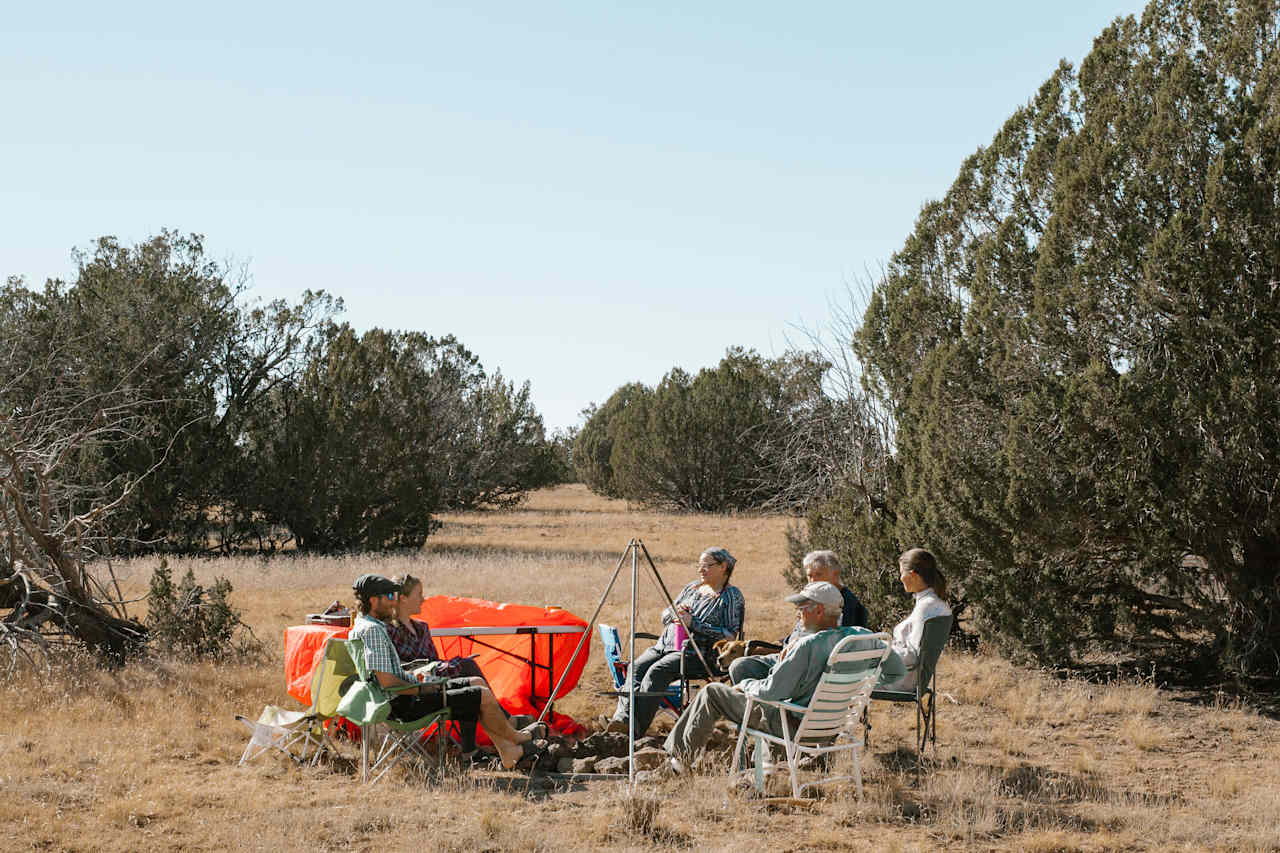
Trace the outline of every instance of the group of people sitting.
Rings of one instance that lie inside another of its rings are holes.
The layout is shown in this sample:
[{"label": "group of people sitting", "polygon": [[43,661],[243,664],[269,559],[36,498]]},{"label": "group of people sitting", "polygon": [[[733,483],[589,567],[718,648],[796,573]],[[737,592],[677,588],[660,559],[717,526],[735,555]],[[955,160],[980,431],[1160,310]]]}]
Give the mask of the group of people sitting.
[{"label": "group of people sitting", "polygon": [[[851,632],[871,633],[867,611],[854,592],[841,583],[841,567],[835,552],[823,550],[808,553],[802,562],[809,583],[798,593],[785,598],[797,608],[797,622],[777,653],[739,658],[728,667],[729,683],[709,682],[680,716],[664,744],[678,773],[704,748],[719,718],[741,722],[748,697],[806,705],[815,691],[833,646]],[[686,677],[706,677],[716,641],[739,637],[746,607],[742,594],[730,581],[736,561],[726,549],[714,547],[702,553],[698,566],[700,579],[687,585],[662,616],[663,630],[656,644],[636,659],[629,675],[635,680],[634,721],[629,716],[629,697],[622,695],[607,728],[611,731],[633,731],[638,738],[648,729],[670,684],[684,671]],[[881,666],[878,686],[896,690],[914,690],[925,620],[952,613],[946,602],[946,581],[933,555],[923,548],[913,548],[899,557],[899,577],[905,591],[915,597],[912,613],[893,629],[890,653]],[[757,707],[751,725],[783,733],[777,713]]]},{"label": "group of people sitting", "polygon": [[[548,734],[544,723],[515,729],[472,658],[439,659],[427,625],[415,617],[424,603],[422,581],[409,575],[394,579],[367,573],[352,584],[359,610],[348,636],[363,641],[366,667],[381,687],[392,688],[391,713],[398,719],[418,719],[448,704],[453,719],[460,722],[459,740],[464,760],[475,760],[477,724],[485,729],[505,770],[538,756],[537,742]],[[851,631],[870,633],[868,612],[854,593],[841,583],[841,565],[833,551],[812,551],[803,560],[808,584],[785,600],[797,608],[796,624],[777,653],[739,658],[728,668],[729,683],[709,682],[680,716],[664,743],[673,768],[680,773],[706,744],[718,718],[741,721],[747,697],[806,705],[819,681],[832,647]],[[636,658],[628,675],[635,681],[634,718],[625,690],[605,728],[641,736],[647,731],[670,684],[682,676],[700,678],[721,675],[711,671],[715,642],[739,637],[745,614],[745,598],[730,581],[737,561],[724,547],[704,550],[698,562],[699,578],[686,585],[662,615],[663,629],[655,645]],[[946,582],[932,553],[917,547],[899,556],[899,577],[905,591],[916,599],[911,615],[894,627],[890,652],[881,667],[879,684],[893,690],[914,690],[925,620],[952,612],[946,602]],[[761,710],[749,724],[782,733],[776,712]]]}]

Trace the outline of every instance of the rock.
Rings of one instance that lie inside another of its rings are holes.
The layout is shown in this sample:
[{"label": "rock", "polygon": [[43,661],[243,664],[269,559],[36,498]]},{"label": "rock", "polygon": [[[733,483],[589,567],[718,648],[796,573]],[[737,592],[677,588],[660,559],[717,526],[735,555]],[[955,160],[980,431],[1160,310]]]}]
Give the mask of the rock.
[{"label": "rock", "polygon": [[626,735],[622,733],[608,733],[602,732],[595,734],[580,742],[574,753],[575,757],[599,756],[604,757],[618,757],[628,755],[628,740]]},{"label": "rock", "polygon": [[543,772],[556,772],[559,759],[552,755],[549,750],[543,752],[535,765],[536,769]]},{"label": "rock", "polygon": [[634,757],[636,770],[652,770],[666,763],[668,757],[665,751],[660,749],[649,748],[636,750]]},{"label": "rock", "polygon": [[636,740],[636,746],[637,750],[644,749],[662,749],[665,742],[664,738],[656,736],[647,736]]},{"label": "rock", "polygon": [[586,772],[577,770],[576,766],[579,760],[567,756],[559,758],[556,764],[556,772],[564,774],[578,772]]},{"label": "rock", "polygon": [[607,757],[595,761],[595,772],[600,773],[605,773],[626,774],[628,771],[628,760],[624,757]]},{"label": "rock", "polygon": [[635,782],[643,784],[656,784],[670,777],[659,769],[639,771],[635,774]]},{"label": "rock", "polygon": [[593,757],[586,757],[573,759],[571,765],[572,772],[575,774],[588,774],[596,772],[597,759]]}]

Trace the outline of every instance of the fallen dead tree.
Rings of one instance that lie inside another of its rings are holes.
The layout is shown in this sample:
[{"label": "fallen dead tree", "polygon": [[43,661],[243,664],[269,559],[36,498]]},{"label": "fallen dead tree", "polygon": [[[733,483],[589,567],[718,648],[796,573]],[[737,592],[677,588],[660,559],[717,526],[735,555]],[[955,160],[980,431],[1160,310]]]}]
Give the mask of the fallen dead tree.
[{"label": "fallen dead tree", "polygon": [[[107,664],[117,664],[141,647],[147,637],[146,627],[130,616],[108,560],[112,543],[104,521],[123,504],[142,478],[119,476],[102,483],[92,478],[93,462],[110,444],[133,440],[147,426],[146,411],[150,405],[123,386],[104,393],[84,392],[74,380],[62,382],[55,372],[35,370],[30,364],[20,371],[9,370],[0,391],[0,545],[0,653],[6,652],[8,675],[21,663],[44,664],[52,647],[70,645],[86,648]],[[89,570],[90,563],[104,567],[105,581]],[[17,348],[6,347],[10,368],[16,362]]]}]

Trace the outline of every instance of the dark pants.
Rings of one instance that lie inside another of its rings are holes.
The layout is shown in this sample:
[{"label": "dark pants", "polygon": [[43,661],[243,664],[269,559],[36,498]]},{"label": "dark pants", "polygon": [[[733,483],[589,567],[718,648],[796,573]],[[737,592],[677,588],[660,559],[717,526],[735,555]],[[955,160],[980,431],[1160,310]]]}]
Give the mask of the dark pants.
[{"label": "dark pants", "polygon": [[460,747],[468,752],[476,748],[475,736],[481,707],[481,688],[471,686],[466,678],[457,678],[445,682],[445,690],[422,696],[399,696],[391,700],[391,717],[401,720],[411,720],[418,719],[440,709],[447,702],[450,707],[452,720],[458,721]]},{"label": "dark pants", "polygon": [[[681,670],[681,652],[662,650],[655,646],[640,654],[633,663],[630,674],[636,681],[636,691],[651,692],[665,692],[670,685],[679,679]],[[637,738],[646,732],[662,703],[662,696],[635,696],[634,730]],[[686,676],[696,678],[704,678],[707,674],[697,653],[691,648],[684,652]],[[613,719],[625,722],[628,714],[628,696],[621,695]],[[710,652],[703,651],[710,662]]]},{"label": "dark pants", "polygon": [[[453,673],[450,679],[474,677],[485,678],[483,671],[474,659],[469,657],[460,657],[449,660],[450,666],[446,671]],[[459,715],[453,714],[458,726],[458,742],[464,752],[470,752],[476,748],[476,738],[477,724],[476,719],[459,719]],[[509,717],[504,708],[503,714]],[[486,678],[485,685],[489,684]]]}]

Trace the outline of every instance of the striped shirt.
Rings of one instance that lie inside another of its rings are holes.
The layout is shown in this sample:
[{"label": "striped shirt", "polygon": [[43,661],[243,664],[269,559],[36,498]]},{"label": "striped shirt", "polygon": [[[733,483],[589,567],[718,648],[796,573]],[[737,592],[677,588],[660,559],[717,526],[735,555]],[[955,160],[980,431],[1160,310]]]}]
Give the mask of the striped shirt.
[{"label": "striped shirt", "polygon": [[[698,593],[702,581],[694,581],[687,585],[675,600],[674,604],[687,606],[691,612],[691,635],[699,647],[706,649],[718,640],[737,637],[742,628],[745,615],[745,599],[737,587],[727,583],[718,594],[709,596]],[[669,651],[676,651],[675,628],[677,620],[670,607],[663,610],[664,629],[656,647]]]},{"label": "striped shirt", "polygon": [[389,637],[386,625],[379,620],[364,614],[358,614],[349,633],[349,639],[360,639],[364,646],[364,662],[370,673],[384,672],[395,676],[403,681],[410,682],[414,680],[404,670],[396,650]]}]

